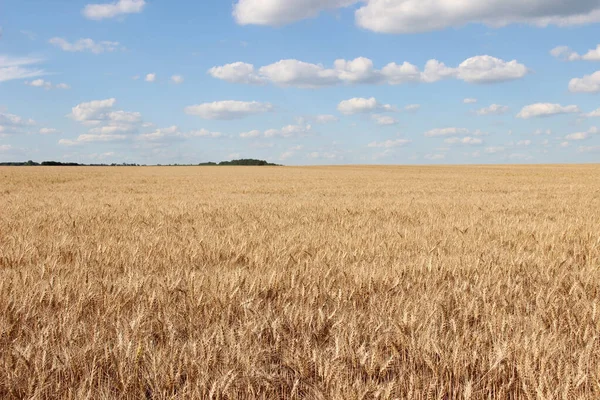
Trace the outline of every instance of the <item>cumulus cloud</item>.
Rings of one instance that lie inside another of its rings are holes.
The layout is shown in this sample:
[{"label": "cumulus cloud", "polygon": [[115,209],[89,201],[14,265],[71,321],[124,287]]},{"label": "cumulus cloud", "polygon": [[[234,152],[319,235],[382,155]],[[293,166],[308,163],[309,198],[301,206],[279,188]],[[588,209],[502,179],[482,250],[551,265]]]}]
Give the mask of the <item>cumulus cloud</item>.
[{"label": "cumulus cloud", "polygon": [[600,129],[596,127],[592,127],[586,131],[582,132],[577,132],[569,134],[565,136],[565,139],[569,141],[576,141],[585,140],[589,138],[593,135],[600,133]]},{"label": "cumulus cloud", "polygon": [[76,140],[64,139],[59,143],[65,145],[77,145],[94,142],[110,142],[126,140],[133,134],[139,131],[143,125],[142,116],[139,112],[132,112],[113,109],[116,103],[116,98],[96,100],[79,104],[72,108],[71,113],[66,116],[86,126],[92,126],[87,134],[80,135]]},{"label": "cumulus cloud", "polygon": [[104,41],[96,42],[90,38],[80,39],[75,42],[70,42],[63,38],[55,37],[49,40],[49,43],[67,52],[91,52],[95,54],[100,54],[106,52],[113,52],[121,49],[120,42]]},{"label": "cumulus cloud", "polygon": [[405,111],[410,112],[414,112],[418,111],[421,107],[421,105],[419,104],[411,104],[404,107]]},{"label": "cumulus cloud", "polygon": [[478,102],[479,101],[475,98],[465,98],[463,101],[464,104],[474,104]]},{"label": "cumulus cloud", "polygon": [[569,91],[575,93],[596,93],[600,92],[600,70],[590,75],[586,75],[581,78],[575,78],[570,81],[569,86]]},{"label": "cumulus cloud", "polygon": [[82,122],[91,121],[98,121],[102,119],[106,111],[110,109],[114,106],[116,102],[116,98],[111,98],[109,99],[101,100],[97,100],[89,102],[81,103],[73,107],[69,117],[76,121]]},{"label": "cumulus cloud", "polygon": [[248,24],[278,26],[317,16],[321,12],[332,9],[345,7],[358,3],[362,4],[355,12],[356,25],[376,32],[405,34],[440,30],[451,27],[460,27],[470,24],[482,24],[492,27],[500,27],[512,24],[529,24],[537,26],[555,25],[560,26],[582,25],[600,22],[600,2],[596,0],[587,0],[579,2],[575,7],[570,0],[492,0],[484,2],[477,0],[463,0],[459,6],[446,0],[431,0],[424,3],[420,0],[298,0],[294,1],[282,0],[239,0],[234,4],[233,15],[237,23],[244,25]]},{"label": "cumulus cloud", "polygon": [[150,73],[146,75],[145,80],[146,82],[150,82],[151,83],[156,81],[156,77],[157,77],[155,73]]},{"label": "cumulus cloud", "polygon": [[347,115],[351,115],[361,113],[367,113],[377,111],[394,111],[395,109],[392,105],[379,103],[374,97],[369,98],[354,98],[342,101],[339,103],[337,108],[340,113]]},{"label": "cumulus cloud", "polygon": [[215,120],[227,120],[240,119],[249,116],[268,112],[273,110],[273,105],[269,103],[264,103],[255,101],[249,102],[228,100],[230,101],[220,101],[189,106],[185,108],[185,113],[189,115],[195,115],[204,119]]},{"label": "cumulus cloud", "polygon": [[389,126],[398,124],[399,121],[395,118],[391,116],[387,115],[378,114],[374,114],[371,116],[377,125],[384,126]]},{"label": "cumulus cloud", "polygon": [[517,142],[517,146],[528,146],[532,144],[532,141],[530,140],[522,140]]},{"label": "cumulus cloud", "polygon": [[441,137],[455,135],[465,135],[469,134],[470,130],[463,128],[450,127],[448,128],[439,128],[435,129],[425,132],[424,136],[429,137]]},{"label": "cumulus cloud", "polygon": [[597,47],[588,51],[588,52],[582,55],[574,51],[568,46],[559,46],[551,50],[550,54],[565,61],[576,61],[580,60],[589,61],[600,61],[600,45],[597,45]]},{"label": "cumulus cloud", "polygon": [[600,117],[600,108],[597,109],[589,113],[586,113],[582,115],[585,117],[591,118],[596,117]]},{"label": "cumulus cloud", "polygon": [[368,144],[368,147],[373,148],[388,148],[402,147],[407,145],[411,143],[411,140],[405,139],[397,139],[395,140],[388,140],[381,142],[372,142]]},{"label": "cumulus cloud", "polygon": [[265,84],[265,79],[259,76],[252,64],[241,62],[234,62],[236,63],[227,64],[223,66],[219,66],[209,69],[208,73],[215,78],[227,81],[232,83],[247,84]]},{"label": "cumulus cloud", "polygon": [[234,6],[233,15],[237,23],[243,25],[261,25],[278,26],[317,16],[321,11],[343,7],[351,5],[357,2],[357,0],[296,0],[292,1],[284,0],[273,0],[269,1],[255,0],[238,0]]},{"label": "cumulus cloud", "polygon": [[501,115],[505,114],[509,111],[509,107],[507,106],[500,105],[496,104],[492,104],[492,105],[488,107],[482,108],[476,111],[476,114],[481,116],[494,115]]},{"label": "cumulus cloud", "polygon": [[32,78],[46,75],[46,72],[42,69],[34,67],[35,64],[39,64],[42,60],[37,58],[25,57],[12,57],[0,55],[0,82],[23,79]]},{"label": "cumulus cloud", "polygon": [[118,2],[98,4],[90,4],[86,5],[82,12],[82,13],[87,19],[98,20],[114,18],[119,16],[128,14],[141,13],[146,5],[145,0],[118,0]]},{"label": "cumulus cloud", "polygon": [[54,88],[57,89],[70,89],[69,85],[64,83],[60,83],[55,85],[50,82],[43,79],[35,79],[37,80],[30,81],[26,81],[25,84],[34,87],[45,88],[43,89],[49,90]]},{"label": "cumulus cloud", "polygon": [[579,107],[575,105],[563,106],[559,104],[545,103],[536,103],[524,107],[517,116],[517,118],[528,119],[538,117],[545,117],[562,114],[579,113],[580,111]]},{"label": "cumulus cloud", "polygon": [[492,0],[484,2],[477,0],[463,0],[459,6],[445,0],[432,0],[424,3],[420,0],[367,0],[363,6],[356,11],[356,23],[361,27],[378,32],[391,33],[410,33],[440,30],[450,27],[460,27],[471,23],[482,24],[493,27],[500,27],[512,24],[520,24],[524,23],[539,26],[556,25],[560,26],[579,25],[600,22],[600,3],[596,0],[588,0],[578,3],[576,8],[570,0]]},{"label": "cumulus cloud", "polygon": [[331,68],[318,64],[309,63],[293,59],[286,59],[257,69],[251,64],[240,62],[213,67],[207,72],[213,77],[234,83],[251,84],[261,84],[270,83],[284,87],[314,88],[344,84],[380,84],[397,85],[407,83],[431,83],[446,79],[458,79],[469,83],[480,84],[508,81],[522,78],[529,73],[528,67],[513,60],[508,62],[488,55],[482,55],[469,58],[456,67],[449,67],[437,60],[429,60],[422,71],[416,66],[407,62],[400,64],[393,62],[386,65],[380,70],[376,69],[371,59],[361,57],[351,60],[337,59]]}]

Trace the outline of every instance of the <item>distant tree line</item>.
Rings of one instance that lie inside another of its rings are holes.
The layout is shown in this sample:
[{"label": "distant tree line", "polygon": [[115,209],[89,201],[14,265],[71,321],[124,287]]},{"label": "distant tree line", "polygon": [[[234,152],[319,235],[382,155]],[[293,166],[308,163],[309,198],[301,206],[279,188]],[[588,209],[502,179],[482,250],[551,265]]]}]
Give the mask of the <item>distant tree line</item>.
[{"label": "distant tree line", "polygon": [[[93,164],[87,164],[68,162],[48,161],[44,161],[40,163],[30,160],[25,162],[0,162],[0,166],[114,166],[146,166],[143,165],[132,163]],[[208,162],[197,164],[199,166],[279,166],[278,164],[274,164],[263,160],[253,159],[238,159],[240,160],[224,161],[218,163],[214,162]],[[192,166],[195,164],[168,164],[168,166]],[[161,164],[157,164],[158,166],[162,166]]]},{"label": "distant tree line", "polygon": [[217,163],[212,162],[202,163],[198,165],[205,166],[278,166],[278,164],[268,163],[267,161],[254,159],[238,159],[240,160],[224,161]]}]

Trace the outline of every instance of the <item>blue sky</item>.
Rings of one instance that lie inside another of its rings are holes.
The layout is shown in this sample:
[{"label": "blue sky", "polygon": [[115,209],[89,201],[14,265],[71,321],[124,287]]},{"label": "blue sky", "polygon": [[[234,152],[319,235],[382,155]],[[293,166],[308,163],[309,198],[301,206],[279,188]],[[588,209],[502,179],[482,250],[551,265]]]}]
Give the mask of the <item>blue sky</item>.
[{"label": "blue sky", "polygon": [[35,159],[84,162],[193,163],[244,157],[259,158],[291,165],[322,164],[459,164],[596,162],[600,160],[600,28],[600,0],[467,0],[431,0],[425,5],[419,0],[206,0],[202,1],[122,0],[104,3],[87,0],[4,0],[0,12],[0,161]]}]

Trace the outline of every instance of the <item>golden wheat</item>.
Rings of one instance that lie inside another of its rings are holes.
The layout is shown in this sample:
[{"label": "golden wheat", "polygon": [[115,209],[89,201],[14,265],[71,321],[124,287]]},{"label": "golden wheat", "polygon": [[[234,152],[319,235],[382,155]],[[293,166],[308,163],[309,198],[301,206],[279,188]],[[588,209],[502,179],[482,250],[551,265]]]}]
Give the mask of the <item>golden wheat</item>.
[{"label": "golden wheat", "polygon": [[600,399],[600,166],[471,167],[157,168],[0,168],[0,398],[63,399],[279,399]]}]

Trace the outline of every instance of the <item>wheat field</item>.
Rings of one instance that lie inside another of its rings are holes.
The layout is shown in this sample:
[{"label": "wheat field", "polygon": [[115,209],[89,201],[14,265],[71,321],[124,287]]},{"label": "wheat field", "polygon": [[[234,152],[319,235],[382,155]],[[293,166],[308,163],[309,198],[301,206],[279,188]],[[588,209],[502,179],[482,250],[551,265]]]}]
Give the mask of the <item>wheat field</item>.
[{"label": "wheat field", "polygon": [[276,167],[0,168],[0,399],[600,399],[600,165],[579,166],[355,167]]}]

